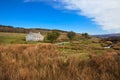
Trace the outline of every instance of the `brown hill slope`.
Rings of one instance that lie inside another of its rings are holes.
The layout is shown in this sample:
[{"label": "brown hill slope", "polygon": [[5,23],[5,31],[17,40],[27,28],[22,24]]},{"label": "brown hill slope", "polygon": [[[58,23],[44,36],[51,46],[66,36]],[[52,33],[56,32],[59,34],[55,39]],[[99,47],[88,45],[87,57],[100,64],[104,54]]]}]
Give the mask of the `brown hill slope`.
[{"label": "brown hill slope", "polygon": [[[19,33],[23,33],[36,32],[42,32],[40,33],[44,34],[51,31],[50,29],[46,29],[38,28],[28,28],[30,29],[16,27],[10,26],[0,25],[0,32],[8,32]],[[67,33],[67,31],[57,30],[58,31],[62,33]]]}]

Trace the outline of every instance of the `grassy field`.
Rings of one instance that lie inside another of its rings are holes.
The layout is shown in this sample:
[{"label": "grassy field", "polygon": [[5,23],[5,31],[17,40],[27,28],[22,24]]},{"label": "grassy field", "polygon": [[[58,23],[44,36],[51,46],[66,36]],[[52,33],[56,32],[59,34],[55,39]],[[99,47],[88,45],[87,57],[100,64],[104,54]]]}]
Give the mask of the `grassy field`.
[{"label": "grassy field", "polygon": [[27,34],[19,33],[10,33],[0,32],[0,44],[6,44],[19,43],[25,43],[25,35]]},{"label": "grassy field", "polygon": [[[56,46],[52,44],[11,44],[7,45],[0,45],[0,80],[119,80],[120,78],[120,54],[115,52],[111,52],[98,56],[92,56],[91,54],[91,57],[87,59],[82,59],[78,56],[71,56],[67,57],[61,56],[65,53],[59,53]],[[75,54],[74,52],[73,54]]]},{"label": "grassy field", "polygon": [[[1,31],[0,36],[0,80],[119,80],[120,78],[120,56],[119,49],[115,50],[111,48],[110,49],[106,49],[100,44],[99,39],[95,39],[89,38],[91,39],[86,39],[82,38],[76,41],[75,40],[73,41],[62,44],[52,44],[48,43],[32,42],[26,42],[25,39],[26,34],[16,33],[2,33]],[[36,44],[29,44],[31,43],[38,43]]]},{"label": "grassy field", "polygon": [[4,32],[0,32],[0,44],[32,44],[41,43],[39,42],[30,42],[32,41],[26,42],[25,40],[25,36],[28,34],[18,33],[12,33]]},{"label": "grassy field", "polygon": [[[76,55],[84,59],[88,59],[89,57],[89,55],[100,55],[108,52],[112,52],[115,50],[111,49],[104,49],[99,42],[99,39],[91,40],[93,39],[84,39],[83,38],[79,39],[79,40],[66,43],[65,44],[57,45],[57,48],[60,53],[64,53],[61,55],[65,57],[76,56]],[[42,42],[26,42],[25,39],[26,34],[20,33],[6,33],[0,32],[0,44],[38,44]],[[94,41],[96,40],[96,42],[92,42]],[[65,35],[64,36],[65,38]]]},{"label": "grassy field", "polygon": [[85,39],[87,40],[74,41],[70,43],[63,44],[59,45],[57,45],[58,49],[59,52],[62,53],[63,53],[62,56],[67,57],[74,56],[78,56],[83,59],[88,59],[91,55],[95,56],[93,55],[97,56],[96,55],[100,56],[98,55],[103,55],[103,54],[111,52],[115,52],[115,50],[111,48],[109,49],[105,49],[99,42],[93,43],[95,42],[91,41],[91,39]]}]

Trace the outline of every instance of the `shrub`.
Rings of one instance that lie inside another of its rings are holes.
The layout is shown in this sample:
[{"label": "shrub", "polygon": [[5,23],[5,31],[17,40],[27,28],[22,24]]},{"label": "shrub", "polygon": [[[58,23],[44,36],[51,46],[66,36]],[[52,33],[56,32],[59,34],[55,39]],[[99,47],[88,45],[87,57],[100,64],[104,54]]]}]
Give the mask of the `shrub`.
[{"label": "shrub", "polygon": [[54,30],[53,31],[47,34],[46,39],[48,41],[52,43],[55,42],[60,35],[60,33],[58,31]]},{"label": "shrub", "polygon": [[76,35],[75,32],[71,31],[70,33],[69,31],[67,35],[70,40],[74,40],[73,39],[75,36]]},{"label": "shrub", "polygon": [[83,37],[88,39],[89,38],[91,37],[87,34],[89,33],[82,33],[82,35]]}]

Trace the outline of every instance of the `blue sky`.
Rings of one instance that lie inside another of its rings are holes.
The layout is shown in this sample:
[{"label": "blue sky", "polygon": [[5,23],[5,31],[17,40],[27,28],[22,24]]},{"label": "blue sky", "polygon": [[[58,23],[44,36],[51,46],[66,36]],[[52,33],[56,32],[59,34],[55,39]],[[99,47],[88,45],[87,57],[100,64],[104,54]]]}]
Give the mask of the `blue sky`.
[{"label": "blue sky", "polygon": [[[100,25],[99,25],[91,19],[91,17],[89,18],[86,16],[78,14],[76,9],[70,9],[62,8],[60,4],[61,3],[55,3],[52,1],[45,1],[47,2],[41,1],[30,1],[26,2],[23,0],[0,0],[0,24],[5,25],[9,25],[17,27],[32,28],[40,28],[53,29],[57,29],[69,31],[74,31],[79,33],[88,32],[90,34],[103,34],[110,33],[109,31],[102,29]],[[55,6],[58,4],[59,4],[59,6]],[[59,8],[56,8],[57,7]]]}]

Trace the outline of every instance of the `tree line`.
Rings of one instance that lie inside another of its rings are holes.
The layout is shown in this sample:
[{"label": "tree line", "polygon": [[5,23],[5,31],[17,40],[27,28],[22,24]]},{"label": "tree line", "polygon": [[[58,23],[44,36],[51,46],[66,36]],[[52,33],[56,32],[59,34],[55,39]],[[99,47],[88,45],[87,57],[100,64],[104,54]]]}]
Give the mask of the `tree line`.
[{"label": "tree line", "polygon": [[[36,32],[40,32],[44,34],[45,33],[47,33],[51,31],[50,29],[46,29],[38,28],[27,28],[29,29],[25,28],[17,27],[10,26],[0,25],[0,32],[5,32],[18,33],[23,33]],[[67,31],[57,30],[56,31],[64,33],[67,33]]]},{"label": "tree line", "polygon": [[31,30],[27,29],[21,28],[16,28],[12,26],[8,26],[0,25],[0,32],[6,32],[19,33],[27,33]]}]

